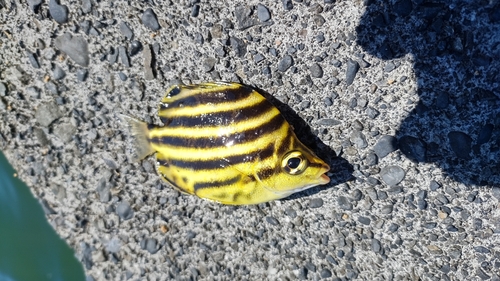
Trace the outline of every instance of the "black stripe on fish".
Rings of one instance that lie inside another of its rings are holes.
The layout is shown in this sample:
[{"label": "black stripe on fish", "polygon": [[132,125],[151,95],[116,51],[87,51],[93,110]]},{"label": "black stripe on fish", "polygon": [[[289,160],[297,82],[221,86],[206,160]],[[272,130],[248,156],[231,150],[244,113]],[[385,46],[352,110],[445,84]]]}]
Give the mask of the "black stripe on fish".
[{"label": "black stripe on fish", "polygon": [[174,98],[172,102],[168,102],[168,108],[189,107],[195,107],[201,104],[206,104],[211,103],[215,105],[226,102],[235,102],[249,97],[253,92],[252,88],[242,86],[236,89],[221,87],[214,88],[214,91],[202,92],[184,97],[183,98],[175,99]]},{"label": "black stripe on fish", "polygon": [[208,188],[219,187],[228,186],[232,185],[238,182],[241,178],[241,177],[239,174],[238,176],[223,180],[217,181],[199,182],[194,184],[194,188],[195,194],[199,189]]},{"label": "black stripe on fish", "polygon": [[257,175],[260,180],[264,180],[273,176],[276,172],[276,168],[272,167],[269,167],[258,171],[257,174]]},{"label": "black stripe on fish", "polygon": [[[231,135],[227,136],[201,137],[197,138],[192,138],[188,136],[184,137],[170,137],[172,136],[155,137],[150,140],[153,143],[159,145],[164,144],[172,146],[195,148],[209,148],[224,147],[228,144],[235,145],[255,140],[264,135],[273,133],[282,127],[286,122],[284,118],[279,113],[266,123],[261,124],[254,128],[251,128],[245,131],[235,133]],[[233,125],[237,128],[238,124]],[[201,130],[203,128],[197,128]]]},{"label": "black stripe on fish", "polygon": [[225,126],[247,120],[249,116],[259,116],[267,113],[275,107],[266,100],[263,99],[259,102],[249,106],[235,110],[222,111],[210,113],[203,116],[182,116],[171,118],[160,117],[161,121],[167,126],[172,128],[175,127],[184,127],[207,126]]},{"label": "black stripe on fish", "polygon": [[184,160],[172,159],[167,162],[167,161],[160,162],[160,159],[158,159],[159,164],[165,163],[172,166],[196,170],[212,170],[219,169],[238,164],[263,160],[273,156],[274,152],[274,144],[270,143],[268,146],[261,150],[252,152],[245,151],[240,155],[234,155],[221,159],[197,160],[188,161]]}]

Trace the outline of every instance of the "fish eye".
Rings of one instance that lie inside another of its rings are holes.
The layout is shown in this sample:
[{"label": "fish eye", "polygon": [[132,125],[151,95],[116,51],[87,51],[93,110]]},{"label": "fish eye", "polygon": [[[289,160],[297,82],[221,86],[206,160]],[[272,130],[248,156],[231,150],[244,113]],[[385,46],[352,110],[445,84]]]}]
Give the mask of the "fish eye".
[{"label": "fish eye", "polygon": [[282,169],[287,173],[292,175],[296,175],[300,174],[305,171],[305,170],[308,166],[308,161],[300,151],[291,151],[284,156],[282,162]]},{"label": "fish eye", "polygon": [[288,158],[287,167],[291,169],[296,169],[300,164],[302,160],[301,159],[297,157],[294,157],[289,159]]}]

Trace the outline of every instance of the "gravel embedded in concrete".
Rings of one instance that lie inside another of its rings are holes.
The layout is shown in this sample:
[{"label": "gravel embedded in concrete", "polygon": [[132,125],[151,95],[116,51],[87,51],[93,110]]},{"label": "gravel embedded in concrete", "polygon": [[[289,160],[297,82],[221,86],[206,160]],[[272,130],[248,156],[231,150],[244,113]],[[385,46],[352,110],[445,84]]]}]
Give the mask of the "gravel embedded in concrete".
[{"label": "gravel embedded in concrete", "polygon": [[394,186],[401,182],[405,176],[405,172],[401,167],[394,165],[383,167],[380,173],[382,179],[386,184],[390,186]]},{"label": "gravel embedded in concrete", "polygon": [[62,5],[58,3],[58,0],[49,0],[49,5],[48,3],[50,15],[53,19],[60,24],[65,23],[68,21],[69,14],[69,10],[67,6],[66,5]]},{"label": "gravel embedded in concrete", "polygon": [[[0,7],[0,46],[0,147],[46,208],[46,216],[59,234],[74,248],[90,280],[148,279],[221,280],[321,280],[412,280],[481,279],[498,280],[499,211],[500,187],[499,62],[500,7],[496,1],[425,0],[371,1],[180,1],[29,1],[22,6],[6,0]],[[298,137],[329,164],[331,183],[304,191],[285,199],[255,206],[224,206],[179,193],[160,179],[153,156],[137,163],[129,161],[129,137],[117,114],[123,113],[160,126],[157,114],[158,103],[171,83],[195,83],[215,80],[240,81],[275,96]]]}]

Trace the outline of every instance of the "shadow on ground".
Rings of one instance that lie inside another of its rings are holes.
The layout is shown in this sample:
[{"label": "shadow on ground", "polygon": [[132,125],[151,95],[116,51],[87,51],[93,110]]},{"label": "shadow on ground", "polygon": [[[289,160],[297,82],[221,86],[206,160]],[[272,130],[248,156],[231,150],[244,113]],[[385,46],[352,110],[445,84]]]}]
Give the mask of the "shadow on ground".
[{"label": "shadow on ground", "polygon": [[414,162],[433,162],[439,165],[447,175],[457,182],[479,185],[500,185],[500,1],[492,0],[458,0],[452,1],[436,0],[432,1],[420,0],[367,0],[366,10],[357,29],[359,45],[372,55],[387,61],[384,71],[388,72],[395,66],[392,60],[411,54],[414,60],[414,70],[417,80],[419,103],[403,122],[397,132],[398,146],[402,153]]}]

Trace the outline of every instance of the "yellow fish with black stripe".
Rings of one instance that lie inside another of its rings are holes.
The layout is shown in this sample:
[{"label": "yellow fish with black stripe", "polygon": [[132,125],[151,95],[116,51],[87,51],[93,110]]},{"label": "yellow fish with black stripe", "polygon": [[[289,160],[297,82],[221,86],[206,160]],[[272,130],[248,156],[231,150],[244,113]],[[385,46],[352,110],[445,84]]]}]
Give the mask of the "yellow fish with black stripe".
[{"label": "yellow fish with black stripe", "polygon": [[123,116],[130,126],[136,151],[136,160],[140,160],[152,153],[156,153],[158,172],[163,179],[182,192],[225,204],[234,205],[256,204],[282,198],[317,185],[327,184],[330,180],[325,173],[330,170],[329,166],[298,140],[291,127],[276,108],[260,94],[250,87],[235,83],[216,82],[193,85],[174,85],[168,90],[159,107],[159,116],[164,126],[150,125],[128,116]]}]

